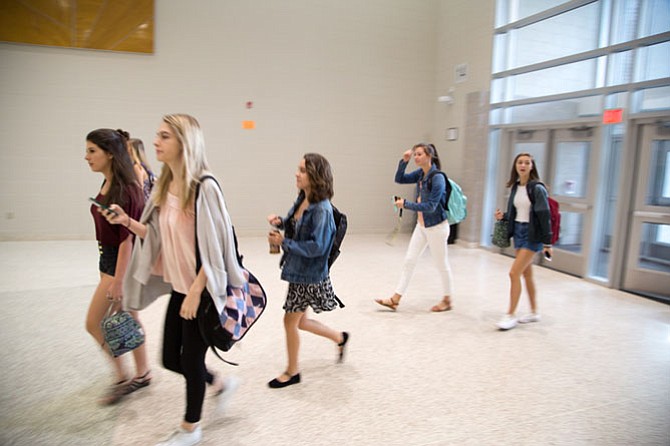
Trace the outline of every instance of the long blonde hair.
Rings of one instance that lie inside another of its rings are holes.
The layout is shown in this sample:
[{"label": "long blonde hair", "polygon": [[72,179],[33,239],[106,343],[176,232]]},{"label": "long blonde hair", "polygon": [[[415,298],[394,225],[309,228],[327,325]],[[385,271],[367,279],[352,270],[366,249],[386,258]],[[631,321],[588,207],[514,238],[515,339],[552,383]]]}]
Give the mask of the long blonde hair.
[{"label": "long blonde hair", "polygon": [[[183,158],[182,171],[176,173],[184,180],[181,193],[181,208],[186,210],[192,201],[196,186],[203,173],[209,169],[205,154],[205,146],[203,133],[197,120],[192,116],[185,114],[169,114],[162,117],[164,123],[169,125],[180,143]],[[155,204],[159,206],[165,202],[170,184],[174,176],[168,165],[164,164],[155,187],[156,191],[152,196]]]}]

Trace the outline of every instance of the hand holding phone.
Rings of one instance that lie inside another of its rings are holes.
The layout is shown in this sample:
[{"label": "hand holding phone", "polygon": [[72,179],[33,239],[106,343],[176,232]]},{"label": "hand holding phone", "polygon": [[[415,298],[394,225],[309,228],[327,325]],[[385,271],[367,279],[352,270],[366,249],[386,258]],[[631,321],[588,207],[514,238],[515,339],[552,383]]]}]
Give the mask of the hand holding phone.
[{"label": "hand holding phone", "polygon": [[399,208],[395,203],[399,200],[401,200],[401,197],[397,196],[393,196],[394,208],[395,210],[399,212],[399,217],[402,218],[403,208]]},{"label": "hand holding phone", "polygon": [[90,201],[97,207],[113,214],[118,217],[118,213],[107,206],[99,202],[95,199],[91,197],[89,197],[89,201]]}]

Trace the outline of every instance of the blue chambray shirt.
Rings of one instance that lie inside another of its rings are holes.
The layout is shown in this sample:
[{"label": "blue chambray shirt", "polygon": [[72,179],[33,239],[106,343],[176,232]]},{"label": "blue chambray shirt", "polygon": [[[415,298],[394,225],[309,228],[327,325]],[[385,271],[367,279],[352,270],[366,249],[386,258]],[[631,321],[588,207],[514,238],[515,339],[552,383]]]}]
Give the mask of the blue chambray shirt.
[{"label": "blue chambray shirt", "polygon": [[[328,258],[334,240],[335,226],[331,202],[327,199],[316,203],[311,203],[305,210],[301,218],[296,221],[294,239],[285,238],[282,244],[285,256],[282,268],[281,279],[293,283],[320,283],[328,277]],[[294,213],[301,201],[300,196],[289,211],[286,217],[282,219],[282,227],[288,224],[288,220]]]},{"label": "blue chambray shirt", "polygon": [[[405,200],[404,208],[417,212],[422,212],[425,227],[429,227],[437,225],[447,219],[447,213],[441,204],[441,200],[446,191],[446,184],[444,175],[434,175],[432,178],[432,189],[429,193],[427,182],[428,176],[434,171],[438,170],[434,164],[424,178],[424,170],[420,168],[410,173],[405,173],[408,163],[401,159],[398,166],[395,177],[395,182],[401,184],[409,184],[416,183],[415,202]],[[420,193],[421,197],[421,203],[416,202]]]}]

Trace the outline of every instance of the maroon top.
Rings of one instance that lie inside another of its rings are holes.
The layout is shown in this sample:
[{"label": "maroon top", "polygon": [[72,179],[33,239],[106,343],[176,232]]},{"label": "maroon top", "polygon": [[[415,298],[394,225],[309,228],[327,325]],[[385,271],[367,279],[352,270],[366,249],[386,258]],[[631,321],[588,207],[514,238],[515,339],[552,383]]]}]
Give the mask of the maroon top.
[{"label": "maroon top", "polygon": [[[127,223],[112,225],[99,213],[95,205],[91,205],[90,210],[95,223],[96,239],[102,246],[113,246],[118,247],[131,233],[124,225]],[[127,187],[126,204],[122,207],[129,216],[138,221],[143,211],[144,203],[140,189],[137,187]],[[99,193],[95,199],[101,203],[104,199],[104,195]]]}]

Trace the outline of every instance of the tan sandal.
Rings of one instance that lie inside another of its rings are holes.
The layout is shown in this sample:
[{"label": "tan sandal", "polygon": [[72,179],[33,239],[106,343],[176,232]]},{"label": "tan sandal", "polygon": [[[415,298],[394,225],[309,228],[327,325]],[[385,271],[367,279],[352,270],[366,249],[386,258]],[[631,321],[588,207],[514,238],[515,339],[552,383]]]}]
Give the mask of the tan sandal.
[{"label": "tan sandal", "polygon": [[432,307],[431,306],[431,311],[434,312],[439,312],[450,311],[452,308],[450,300],[448,301],[443,300],[437,304]]},{"label": "tan sandal", "polygon": [[375,299],[375,302],[394,311],[396,311],[397,308],[399,304],[399,300],[394,302],[393,298],[388,298],[386,299]]}]

